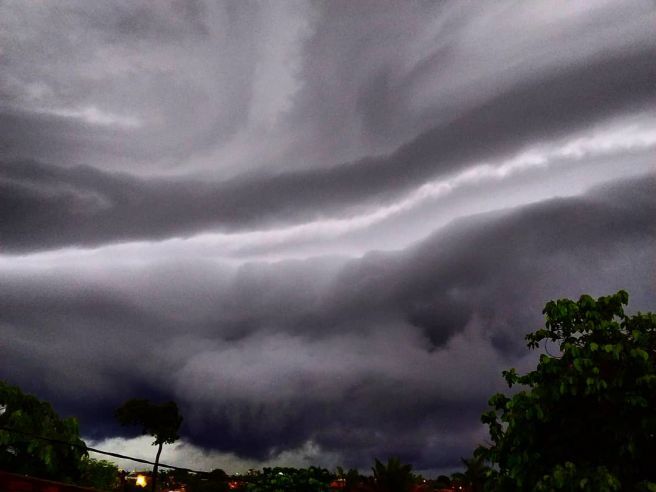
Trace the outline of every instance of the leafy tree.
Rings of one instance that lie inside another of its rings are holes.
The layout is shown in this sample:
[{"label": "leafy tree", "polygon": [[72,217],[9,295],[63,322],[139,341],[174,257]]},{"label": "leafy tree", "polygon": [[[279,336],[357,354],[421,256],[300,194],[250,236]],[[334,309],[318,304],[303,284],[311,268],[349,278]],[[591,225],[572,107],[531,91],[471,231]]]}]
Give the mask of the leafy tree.
[{"label": "leafy tree", "polygon": [[156,438],[152,444],[158,446],[155,462],[153,469],[152,492],[156,492],[159,462],[163,444],[171,444],[179,438],[178,431],[182,421],[176,402],[169,402],[161,404],[155,404],[145,399],[132,399],[127,401],[115,411],[116,419],[123,425],[142,425],[142,434],[147,434]]},{"label": "leafy tree", "polygon": [[[86,456],[85,443],[80,439],[77,420],[73,418],[60,418],[49,403],[40,400],[32,395],[24,394],[19,388],[0,381],[0,469],[50,479],[70,482],[79,480],[81,473],[81,459]],[[71,446],[35,438],[30,436],[37,436],[69,442]]]},{"label": "leafy tree", "polygon": [[578,490],[583,491],[656,490],[656,315],[652,313],[625,314],[623,308],[628,302],[628,294],[623,290],[613,295],[596,299],[584,294],[577,302],[566,299],[548,302],[543,312],[546,316],[546,327],[526,336],[528,348],[536,348],[542,342],[558,345],[558,354],[541,354],[536,370],[520,376],[512,369],[503,373],[509,387],[519,385],[523,389],[511,396],[496,394],[490,400],[491,409],[482,416],[483,423],[488,424],[492,443],[489,448],[478,448],[477,455],[490,461],[496,469],[490,472],[492,490],[517,491]]},{"label": "leafy tree", "polygon": [[118,488],[118,468],[114,463],[104,460],[98,460],[87,457],[83,457],[81,463],[81,484],[89,486],[99,491],[110,491]]},{"label": "leafy tree", "polygon": [[398,458],[393,457],[389,459],[387,464],[384,464],[375,458],[375,464],[372,469],[376,485],[377,490],[381,492],[407,492],[413,489],[414,479],[412,472],[412,466],[408,464],[402,464]]}]

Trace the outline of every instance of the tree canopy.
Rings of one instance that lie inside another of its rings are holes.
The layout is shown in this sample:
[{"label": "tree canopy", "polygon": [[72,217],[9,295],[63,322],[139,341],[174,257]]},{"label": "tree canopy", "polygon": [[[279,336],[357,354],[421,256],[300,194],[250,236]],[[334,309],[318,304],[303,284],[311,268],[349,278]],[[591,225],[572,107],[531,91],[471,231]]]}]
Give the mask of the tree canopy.
[{"label": "tree canopy", "polygon": [[554,348],[541,355],[536,370],[520,376],[513,368],[503,374],[510,388],[517,385],[520,390],[511,396],[496,394],[490,400],[491,409],[481,418],[489,427],[492,445],[476,452],[495,466],[491,473],[491,490],[517,491],[578,490],[585,491],[656,490],[656,314],[643,312],[629,317],[622,307],[628,304],[628,294],[624,291],[596,299],[584,294],[577,302],[565,298],[547,303],[543,312],[546,317],[545,327],[527,336],[528,348],[536,348],[543,342]]},{"label": "tree canopy", "polygon": [[82,460],[81,465],[82,477],[80,483],[83,485],[89,486],[99,491],[112,491],[118,488],[119,484],[118,471],[116,464],[106,460],[90,458],[85,456]]},{"label": "tree canopy", "polygon": [[[62,481],[72,481],[79,480],[81,475],[81,460],[86,455],[85,444],[79,437],[78,421],[74,418],[60,418],[49,403],[40,400],[34,396],[23,393],[19,388],[0,381],[0,468],[9,471]],[[71,446],[32,437],[39,436],[71,443]]]},{"label": "tree canopy", "polygon": [[169,402],[160,404],[156,404],[144,399],[132,399],[127,401],[120,407],[116,410],[115,415],[118,421],[123,425],[137,425],[142,427],[142,433],[155,437],[154,445],[174,443],[179,437],[178,432],[182,420],[175,402]]},{"label": "tree canopy", "polygon": [[144,399],[132,399],[127,401],[115,411],[115,418],[123,425],[138,425],[142,427],[142,433],[155,437],[153,444],[158,446],[155,462],[153,469],[152,490],[155,491],[157,487],[158,467],[163,444],[171,444],[179,438],[178,431],[183,420],[174,401],[160,404],[156,404]]}]

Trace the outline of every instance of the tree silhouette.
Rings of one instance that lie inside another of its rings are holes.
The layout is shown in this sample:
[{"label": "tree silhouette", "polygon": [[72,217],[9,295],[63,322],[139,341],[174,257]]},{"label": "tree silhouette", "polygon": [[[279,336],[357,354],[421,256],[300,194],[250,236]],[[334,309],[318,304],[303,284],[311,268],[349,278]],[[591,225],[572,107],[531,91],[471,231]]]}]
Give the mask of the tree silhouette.
[{"label": "tree silhouette", "polygon": [[414,478],[411,471],[413,466],[406,464],[402,464],[398,458],[391,457],[386,465],[375,458],[375,465],[372,469],[376,485],[376,489],[380,492],[407,492],[412,489],[414,482]]},{"label": "tree silhouette", "polygon": [[178,431],[182,421],[176,402],[169,402],[161,404],[155,404],[143,399],[132,399],[127,401],[115,411],[115,416],[121,425],[142,425],[142,434],[147,434],[156,438],[152,444],[158,446],[152,478],[152,491],[155,492],[158,473],[159,461],[163,444],[171,444],[179,438]]},{"label": "tree silhouette", "polygon": [[485,484],[487,480],[490,469],[484,462],[484,460],[479,456],[475,456],[470,459],[463,459],[461,460],[465,468],[463,475],[463,479],[471,488],[472,492],[483,492]]},{"label": "tree silhouette", "polygon": [[349,469],[346,473],[341,466],[336,466],[336,478],[344,480],[344,486],[343,488],[344,492],[351,492],[359,489],[362,482],[364,482],[365,477],[361,476],[357,469]]}]

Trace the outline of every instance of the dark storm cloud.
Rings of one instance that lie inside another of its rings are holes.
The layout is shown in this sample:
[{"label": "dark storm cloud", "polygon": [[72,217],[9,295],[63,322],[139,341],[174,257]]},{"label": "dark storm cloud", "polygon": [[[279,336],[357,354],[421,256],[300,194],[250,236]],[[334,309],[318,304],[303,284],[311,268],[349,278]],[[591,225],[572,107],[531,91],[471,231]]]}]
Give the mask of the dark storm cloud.
[{"label": "dark storm cloud", "polygon": [[200,173],[219,179],[246,171],[315,169],[389,153],[432,128],[457,120],[464,114],[523,83],[641,49],[653,49],[652,25],[653,7],[642,1],[564,5],[555,10],[547,4],[526,5],[501,2],[488,5],[453,2],[388,4],[377,2],[335,2],[327,4],[294,1],[271,4],[247,1],[238,3],[118,1],[108,5],[71,0],[59,5],[36,2],[5,2],[0,8],[0,112],[8,138],[0,152],[3,159],[33,159],[65,166],[86,164],[106,170],[120,170],[142,175],[152,172]]},{"label": "dark storm cloud", "polygon": [[329,165],[351,159],[347,156],[378,155],[392,151],[405,142],[439,124],[446,124],[520,83],[610,55],[641,47],[653,46],[653,38],[635,16],[654,14],[646,4],[600,4],[588,10],[562,6],[566,10],[556,11],[548,3],[534,9],[518,3],[475,4],[440,2],[390,4],[364,1],[319,4],[319,19],[312,35],[304,45],[304,62],[300,73],[303,85],[296,97],[292,115],[294,132],[303,135],[286,155],[293,161],[300,154],[307,162],[298,167]]},{"label": "dark storm cloud", "polygon": [[541,326],[541,309],[549,299],[629,290],[632,310],[655,310],[656,178],[646,172],[656,141],[656,45],[653,33],[654,8],[649,2],[523,3],[238,2],[122,1],[103,4],[74,0],[51,3],[0,1],[0,376],[55,403],[59,411],[79,416],[84,437],[100,438],[126,434],[114,424],[111,410],[128,397],[178,400],[185,418],[182,434],[188,444],[252,459],[251,465],[309,452],[314,464],[338,463],[367,469],[373,458],[396,455],[424,470],[451,469],[486,436],[478,419],[490,394],[505,389],[499,372],[513,365],[524,371],[536,361],[523,345],[523,335]]},{"label": "dark storm cloud", "polygon": [[110,5],[71,1],[57,6],[25,3],[5,3],[0,10],[0,68],[0,125],[6,138],[0,139],[0,154],[5,158],[32,158],[68,165],[88,163],[109,169],[155,168],[165,159],[181,162],[196,151],[222,143],[246,123],[252,94],[251,84],[260,56],[258,52],[263,41],[257,35],[264,14],[256,3],[223,4],[192,2],[115,2]]},{"label": "dark storm cloud", "polygon": [[[208,228],[225,231],[243,230],[249,227],[316,219],[331,213],[345,213],[357,206],[371,205],[385,198],[389,199],[436,176],[448,174],[476,161],[518,152],[529,143],[561,137],[618,113],[641,110],[655,104],[656,50],[647,49],[591,61],[522,83],[467,113],[416,138],[386,157],[366,159],[331,168],[283,173],[276,176],[252,175],[214,184],[188,180],[134,178],[123,174],[111,174],[87,167],[61,168],[30,162],[9,162],[0,166],[2,193],[0,197],[2,247],[7,251],[25,251],[71,245],[97,245],[106,242],[160,238],[193,234]],[[7,131],[5,140],[20,137],[15,129]]]},{"label": "dark storm cloud", "polygon": [[[416,245],[395,253],[370,253],[361,259],[337,262],[297,261],[268,264],[255,263],[224,271],[208,262],[189,260],[189,266],[148,265],[95,275],[93,263],[77,271],[4,268],[1,286],[4,374],[29,389],[43,389],[42,394],[81,417],[83,428],[93,435],[113,431],[110,408],[134,393],[177,398],[185,414],[184,435],[194,443],[260,460],[312,440],[325,451],[339,451],[347,465],[368,466],[372,457],[398,454],[421,469],[454,467],[483,437],[478,421],[488,396],[501,387],[500,370],[513,366],[527,367],[522,335],[541,326],[540,310],[548,299],[584,294],[601,295],[626,287],[631,294],[631,310],[654,308],[653,280],[656,203],[654,176],[647,177],[599,187],[580,197],[552,200],[506,212],[482,215],[456,222]],[[92,394],[94,403],[79,399],[78,394]]]}]

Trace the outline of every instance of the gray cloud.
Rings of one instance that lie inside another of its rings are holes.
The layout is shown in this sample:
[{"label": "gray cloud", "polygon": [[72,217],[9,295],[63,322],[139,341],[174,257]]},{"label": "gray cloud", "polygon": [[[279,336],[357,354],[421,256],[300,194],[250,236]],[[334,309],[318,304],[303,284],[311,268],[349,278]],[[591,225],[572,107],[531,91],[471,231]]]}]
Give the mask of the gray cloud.
[{"label": "gray cloud", "polygon": [[295,222],[348,211],[399,194],[432,178],[452,172],[480,159],[512,154],[532,142],[557,138],[621,111],[636,111],[654,105],[656,69],[651,61],[656,51],[648,50],[601,60],[522,84],[458,118],[423,134],[386,157],[367,159],[327,169],[286,173],[275,176],[250,176],[216,184],[167,179],[147,180],[106,173],[89,168],[60,169],[30,162],[7,163],[0,168],[3,173],[3,232],[5,248],[18,250],[136,239],[162,238],[171,235],[186,235],[203,229],[236,230],[278,222]]},{"label": "gray cloud", "polygon": [[[641,1],[618,4],[594,3],[585,7],[567,6],[555,12],[547,2],[528,7],[510,3],[482,6],[454,3],[397,5],[393,10],[379,3],[334,3],[330,7],[293,1],[274,5],[241,1],[239,5],[195,2],[117,2],[105,7],[72,0],[61,6],[7,2],[2,6],[2,33],[0,117],[4,137],[1,149],[4,159],[34,159],[68,166],[82,164],[137,173],[200,170],[216,179],[246,170],[316,169],[372,155],[387,154],[431,128],[447,125],[522,83],[550,78],[562,71],[570,72],[630,53],[653,50],[653,8]],[[594,93],[595,73],[579,73],[591,84],[579,88],[582,100],[595,96],[606,105],[617,97],[625,98],[647,73],[632,82],[631,54],[621,70],[608,66],[600,81],[601,86],[625,72],[626,89],[611,81],[619,94]],[[550,94],[535,87],[530,99],[549,100]],[[578,80],[556,94],[576,92]],[[528,103],[523,94],[511,106]],[[564,114],[576,111],[574,104]]]},{"label": "gray cloud", "polygon": [[[66,165],[89,163],[108,169],[134,170],[178,166],[196,152],[221,145],[249,124],[249,113],[262,96],[253,80],[269,73],[261,67],[278,44],[283,53],[287,45],[278,41],[275,27],[293,32],[303,19],[294,20],[295,10],[303,11],[307,7],[292,4],[270,7],[252,2],[233,4],[170,1],[154,5],[148,2],[117,2],[110,5],[90,5],[85,2],[71,1],[59,6],[11,2],[3,5],[1,31],[3,41],[0,109],[3,130],[9,134],[1,148],[5,156],[53,161]],[[273,81],[283,83],[285,73]]]},{"label": "gray cloud", "polygon": [[[54,402],[59,412],[79,415],[85,437],[97,440],[127,435],[112,419],[112,409],[129,396],[178,400],[185,415],[183,452],[252,465],[289,462],[368,467],[373,457],[400,456],[422,470],[451,470],[487,435],[478,421],[488,396],[503,387],[499,372],[507,367],[530,368],[537,356],[523,347],[523,335],[542,325],[540,310],[549,299],[629,290],[632,310],[654,310],[655,185],[651,157],[656,146],[654,6],[640,1],[553,5],[549,2],[476,4],[457,2],[385,4],[378,2],[115,2],[106,6],[71,0],[62,3],[2,2],[0,11],[0,376]],[[130,447],[137,441],[105,440]]]},{"label": "gray cloud", "polygon": [[[488,396],[501,387],[500,370],[515,365],[526,366],[532,359],[523,347],[523,334],[540,326],[540,309],[548,299],[590,292],[594,296],[625,287],[632,293],[631,309],[647,309],[654,305],[651,273],[640,265],[653,264],[654,217],[653,177],[602,186],[581,197],[553,200],[515,210],[463,219],[416,245],[398,253],[372,253],[359,260],[286,262],[232,267],[220,273],[208,263],[173,270],[162,265],[120,270],[100,280],[92,269],[71,273],[44,270],[8,271],[3,277],[1,317],[10,377],[29,388],[39,388],[59,404],[81,415],[86,428],[115,433],[108,408],[133,393],[177,398],[185,410],[185,436],[198,444],[260,460],[311,440],[327,452],[339,452],[347,463],[364,467],[375,456],[398,453],[421,468],[449,468],[483,437],[477,420]],[[178,306],[166,306],[176,296],[183,296],[186,313],[177,319]],[[76,399],[81,390],[95,394],[92,404]],[[187,290],[190,283],[206,297]]]}]

